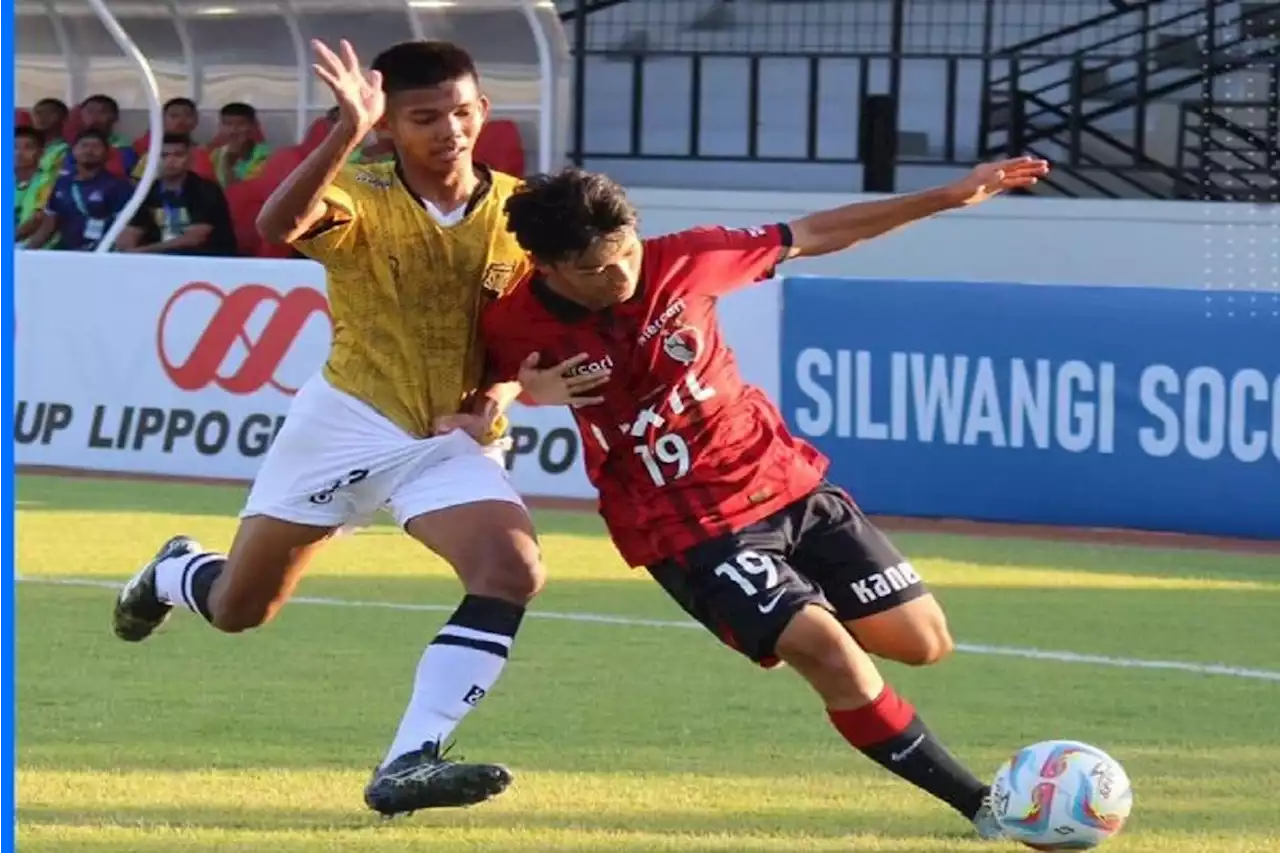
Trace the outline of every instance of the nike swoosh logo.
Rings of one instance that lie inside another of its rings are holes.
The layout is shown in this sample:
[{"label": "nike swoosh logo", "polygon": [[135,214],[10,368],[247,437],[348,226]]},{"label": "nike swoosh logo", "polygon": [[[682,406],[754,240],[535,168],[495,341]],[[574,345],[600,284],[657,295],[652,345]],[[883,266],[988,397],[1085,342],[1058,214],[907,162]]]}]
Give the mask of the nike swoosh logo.
[{"label": "nike swoosh logo", "polygon": [[921,744],[926,736],[922,734],[917,737],[910,745],[900,752],[891,753],[890,758],[895,763],[900,762],[912,754]]},{"label": "nike swoosh logo", "polygon": [[758,605],[759,612],[762,614],[767,614],[773,611],[786,590],[780,588],[769,601]]}]

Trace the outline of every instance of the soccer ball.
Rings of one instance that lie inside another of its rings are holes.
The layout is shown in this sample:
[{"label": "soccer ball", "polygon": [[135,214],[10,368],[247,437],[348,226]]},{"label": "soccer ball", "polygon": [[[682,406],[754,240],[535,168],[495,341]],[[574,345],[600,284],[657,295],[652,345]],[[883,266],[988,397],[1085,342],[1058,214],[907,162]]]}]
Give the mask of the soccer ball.
[{"label": "soccer ball", "polygon": [[1040,851],[1091,850],[1121,830],[1131,811],[1133,797],[1129,778],[1121,765],[1097,747],[1074,741],[1045,741],[1017,751],[997,772],[991,790],[992,809],[1007,837]]}]

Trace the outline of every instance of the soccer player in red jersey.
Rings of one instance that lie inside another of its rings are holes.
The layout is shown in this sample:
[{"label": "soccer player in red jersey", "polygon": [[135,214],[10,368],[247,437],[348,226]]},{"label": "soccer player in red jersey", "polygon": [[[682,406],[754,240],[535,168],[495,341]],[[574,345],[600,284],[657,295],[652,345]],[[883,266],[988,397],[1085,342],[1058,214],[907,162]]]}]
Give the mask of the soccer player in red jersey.
[{"label": "soccer player in red jersey", "polygon": [[783,660],[799,672],[823,698],[831,724],[856,750],[952,806],[988,838],[1001,834],[987,802],[988,787],[958,762],[879,673],[870,654],[914,665],[935,663],[953,648],[944,615],[915,570],[844,492],[824,479],[829,464],[819,451],[789,433],[779,412],[760,390],[743,383],[716,321],[717,297],[772,275],[779,261],[840,251],[932,214],[980,202],[1002,191],[1031,185],[1049,169],[1045,161],[1024,157],[978,167],[953,185],[910,195],[851,205],[753,229],[699,228],[643,241],[636,233],[637,215],[620,188],[606,177],[575,169],[533,178],[507,201],[508,227],[537,268],[512,294],[488,305],[480,323],[495,380],[515,380],[520,370],[580,356],[571,378],[598,382],[591,395],[568,400],[583,439],[586,468],[612,539],[629,565],[645,567],[674,600],[725,643],[767,668]]}]

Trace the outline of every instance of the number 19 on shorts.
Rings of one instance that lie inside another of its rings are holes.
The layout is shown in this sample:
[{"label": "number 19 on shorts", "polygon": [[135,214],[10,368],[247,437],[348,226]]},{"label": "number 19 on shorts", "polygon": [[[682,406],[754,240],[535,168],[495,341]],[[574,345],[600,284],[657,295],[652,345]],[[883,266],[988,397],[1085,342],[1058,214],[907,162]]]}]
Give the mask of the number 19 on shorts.
[{"label": "number 19 on shorts", "polygon": [[661,487],[688,474],[691,462],[688,445],[682,437],[673,433],[668,433],[658,437],[652,446],[641,445],[634,448],[635,453],[640,456],[648,474],[655,486]]}]

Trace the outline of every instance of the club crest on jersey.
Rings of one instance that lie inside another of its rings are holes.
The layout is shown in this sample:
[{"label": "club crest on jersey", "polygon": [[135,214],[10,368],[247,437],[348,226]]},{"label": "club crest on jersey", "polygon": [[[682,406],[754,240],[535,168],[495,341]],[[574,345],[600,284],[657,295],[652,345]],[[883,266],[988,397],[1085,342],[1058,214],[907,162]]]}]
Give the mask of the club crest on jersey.
[{"label": "club crest on jersey", "polygon": [[684,365],[690,365],[695,361],[702,348],[701,336],[697,329],[691,326],[685,325],[676,328],[665,336],[662,343],[663,350],[667,356]]},{"label": "club crest on jersey", "polygon": [[511,262],[492,262],[486,267],[482,279],[482,290],[498,294],[505,292],[516,270],[516,264]]}]

